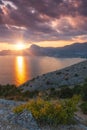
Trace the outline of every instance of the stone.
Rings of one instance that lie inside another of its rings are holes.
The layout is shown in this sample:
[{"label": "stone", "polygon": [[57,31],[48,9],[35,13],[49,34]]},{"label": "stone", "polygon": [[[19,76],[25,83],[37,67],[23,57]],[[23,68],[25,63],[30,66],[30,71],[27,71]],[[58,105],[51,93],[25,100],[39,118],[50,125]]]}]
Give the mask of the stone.
[{"label": "stone", "polygon": [[30,112],[26,110],[25,110],[21,113],[12,115],[11,119],[10,117],[10,122],[14,124],[17,124],[23,127],[24,128],[26,128],[30,130],[40,130],[36,122],[31,113],[32,112]]}]

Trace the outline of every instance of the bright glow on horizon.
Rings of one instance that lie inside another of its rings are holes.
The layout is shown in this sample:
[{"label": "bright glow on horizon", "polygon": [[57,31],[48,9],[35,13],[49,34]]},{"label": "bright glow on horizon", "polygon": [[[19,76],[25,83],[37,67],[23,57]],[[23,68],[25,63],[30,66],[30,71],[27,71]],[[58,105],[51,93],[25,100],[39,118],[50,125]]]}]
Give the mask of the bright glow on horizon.
[{"label": "bright glow on horizon", "polygon": [[[79,37],[76,37],[71,40],[66,40],[68,41],[63,40],[53,41],[45,41],[35,42],[34,44],[38,45],[42,47],[61,47],[72,44],[78,42],[80,43],[87,42],[86,36],[77,36]],[[33,43],[32,44],[28,42],[27,43],[22,41],[21,39],[19,42],[19,40],[14,43],[16,44],[12,43],[14,44],[7,43],[4,43],[0,42],[0,51],[3,50],[22,50],[30,47]],[[84,37],[85,37],[85,41],[84,38]]]},{"label": "bright glow on horizon", "polygon": [[15,49],[18,50],[22,50],[26,48],[25,44],[21,41],[17,42],[17,44],[15,45]]}]

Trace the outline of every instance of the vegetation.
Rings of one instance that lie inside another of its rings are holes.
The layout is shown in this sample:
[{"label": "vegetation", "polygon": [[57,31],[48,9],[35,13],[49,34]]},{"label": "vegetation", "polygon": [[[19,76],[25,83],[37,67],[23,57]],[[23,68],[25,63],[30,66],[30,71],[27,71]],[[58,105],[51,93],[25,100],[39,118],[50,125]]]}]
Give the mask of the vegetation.
[{"label": "vegetation", "polygon": [[85,83],[82,88],[82,97],[83,101],[87,101],[87,83]]},{"label": "vegetation", "polygon": [[39,98],[35,100],[34,99],[29,101],[27,104],[19,106],[19,107],[14,108],[14,112],[16,113],[20,113],[21,112],[25,109],[31,111],[34,117],[39,123],[42,122],[46,124],[46,123],[49,124],[55,124],[53,125],[62,124],[67,124],[72,123],[73,119],[74,113],[76,110],[76,105],[78,102],[79,98],[76,96],[75,96],[72,98],[67,100],[61,101],[57,100],[57,101],[44,100],[40,98]]},{"label": "vegetation", "polygon": [[0,85],[0,97],[3,98],[14,100],[29,100],[31,98],[42,97],[40,98],[47,99],[45,98],[50,99],[60,99],[71,98],[75,95],[79,95],[81,96],[83,101],[87,101],[87,83],[82,84],[84,85],[77,85],[73,87],[63,86],[58,89],[56,88],[51,88],[46,90],[40,91],[34,90],[36,91],[29,92],[31,91],[22,92],[22,90],[18,88],[14,85],[8,85],[10,84],[4,85]]},{"label": "vegetation", "polygon": [[87,102],[85,102],[81,104],[80,107],[83,113],[86,114],[87,114]]},{"label": "vegetation", "polygon": [[64,87],[60,90],[59,95],[59,97],[62,98],[72,98],[74,94],[72,89],[68,87]]},{"label": "vegetation", "polygon": [[79,75],[77,73],[73,76],[78,77]]},{"label": "vegetation", "polygon": [[[87,114],[87,80],[85,80],[85,83],[81,85],[77,85],[72,87],[66,86],[62,86],[58,88],[52,88],[42,91],[36,91],[36,90],[32,92],[28,91],[24,92],[22,92],[22,90],[18,88],[14,85],[0,85],[0,98],[4,98],[14,100],[28,101],[26,104],[19,106],[15,108],[14,107],[14,112],[17,113],[19,113],[26,109],[27,110],[31,111],[34,117],[39,123],[50,124],[55,124],[53,125],[62,124],[69,124],[73,122],[74,113],[76,110],[77,105],[80,99],[82,103],[80,106],[81,109],[84,114]],[[46,83],[50,85],[50,82],[48,82]]]},{"label": "vegetation", "polygon": [[0,98],[3,98],[11,100],[17,100],[26,101],[30,99],[28,98],[32,98],[35,97],[37,95],[38,91],[30,92],[29,91],[23,92],[18,88],[14,85],[10,85],[8,84],[6,85],[0,85]]}]

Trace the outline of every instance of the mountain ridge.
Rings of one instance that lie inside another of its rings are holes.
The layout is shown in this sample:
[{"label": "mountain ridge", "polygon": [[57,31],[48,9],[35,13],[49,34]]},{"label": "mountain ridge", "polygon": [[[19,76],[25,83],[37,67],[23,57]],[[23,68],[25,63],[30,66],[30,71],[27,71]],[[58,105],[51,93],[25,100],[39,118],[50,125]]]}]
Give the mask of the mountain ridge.
[{"label": "mountain ridge", "polygon": [[22,55],[37,56],[49,56],[54,57],[65,58],[70,57],[68,58],[75,57],[87,57],[87,42],[83,42],[85,43],[74,43],[70,45],[67,45],[63,47],[43,47],[33,44],[32,43],[31,47],[23,50],[18,51],[16,50],[4,50],[0,51],[0,55],[4,55],[2,56],[7,55]]},{"label": "mountain ridge", "polygon": [[83,42],[85,43],[76,43],[69,45],[63,46],[65,47],[40,47],[36,45],[31,45],[30,51],[34,50],[32,51],[36,52],[36,55],[38,55],[38,54],[43,56],[43,55],[47,56],[60,57],[87,57],[87,42]]}]

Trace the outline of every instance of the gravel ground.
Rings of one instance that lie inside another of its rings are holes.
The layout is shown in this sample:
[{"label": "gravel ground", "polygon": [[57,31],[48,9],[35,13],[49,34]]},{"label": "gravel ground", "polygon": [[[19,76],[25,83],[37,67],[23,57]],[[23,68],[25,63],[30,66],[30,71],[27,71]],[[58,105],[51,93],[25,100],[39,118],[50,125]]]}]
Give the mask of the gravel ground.
[{"label": "gravel ground", "polygon": [[68,125],[64,126],[52,127],[46,126],[41,128],[43,129],[40,130],[87,130],[87,127],[83,125],[79,124],[78,125],[74,125],[66,126]]},{"label": "gravel ground", "polygon": [[0,130],[29,130],[24,128],[23,128],[18,125],[15,125],[8,123],[8,121],[3,122],[3,121],[4,120],[0,121]]}]

